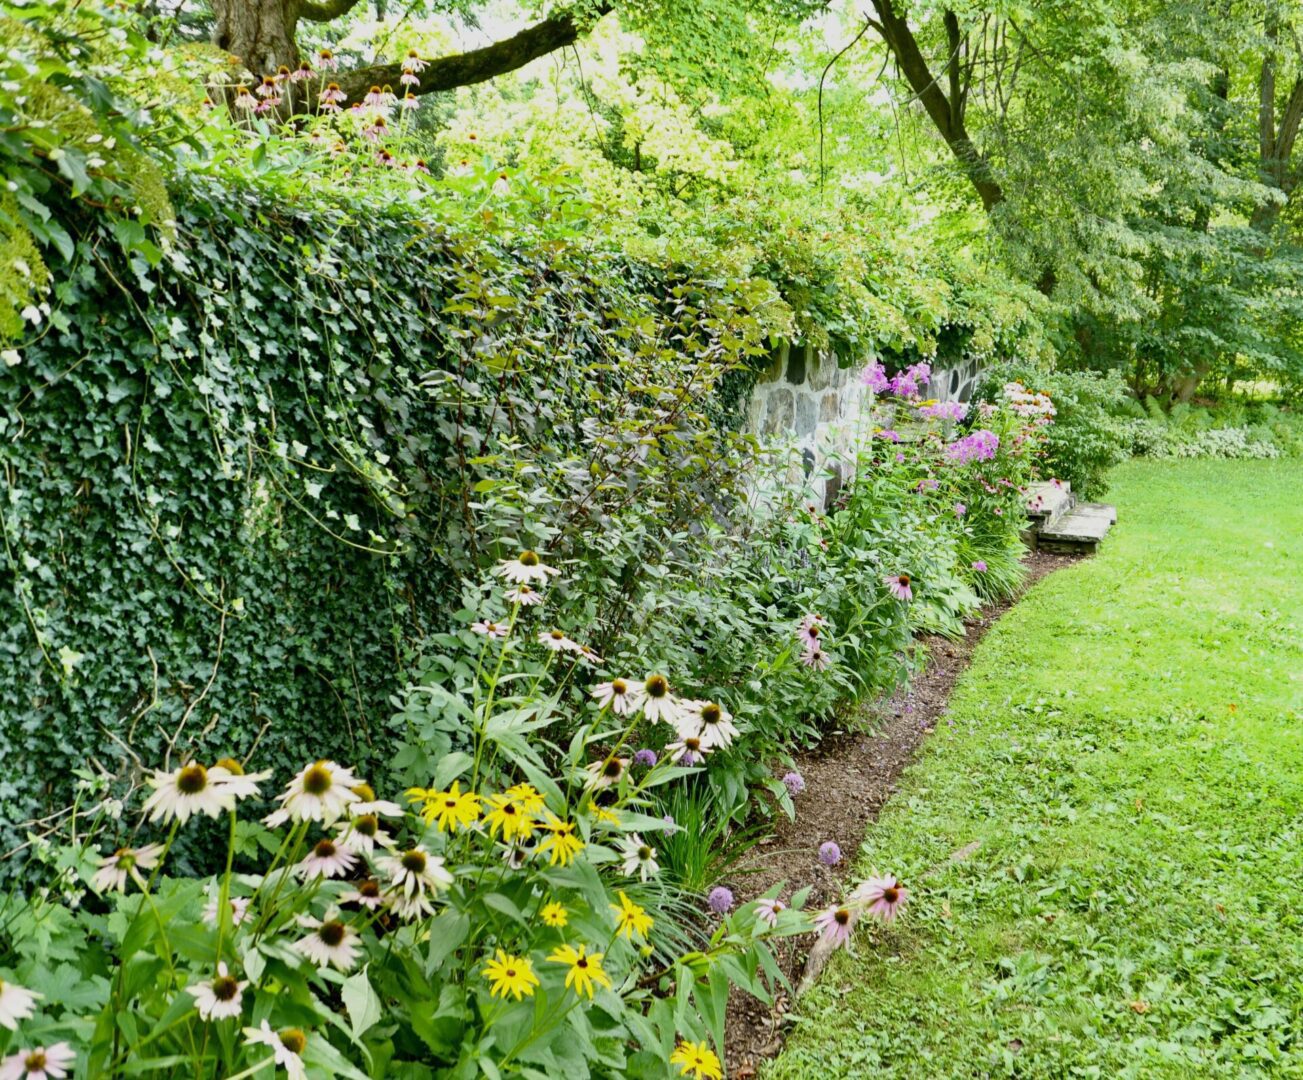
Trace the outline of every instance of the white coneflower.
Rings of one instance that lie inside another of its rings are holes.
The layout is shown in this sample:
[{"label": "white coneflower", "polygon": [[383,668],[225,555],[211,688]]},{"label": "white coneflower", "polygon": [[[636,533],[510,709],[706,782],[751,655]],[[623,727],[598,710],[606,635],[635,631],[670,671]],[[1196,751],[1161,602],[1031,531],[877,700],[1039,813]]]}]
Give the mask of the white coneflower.
[{"label": "white coneflower", "polygon": [[[250,904],[249,898],[228,896],[229,915],[232,926],[239,926],[248,916]],[[202,917],[207,924],[216,926],[217,922],[219,897],[211,897],[205,907]]]},{"label": "white coneflower", "polygon": [[331,82],[321,92],[319,96],[319,104],[322,111],[333,112],[340,112],[342,104],[346,101],[346,95],[337,83]]},{"label": "white coneflower", "polygon": [[229,974],[227,966],[224,962],[218,962],[216,975],[211,981],[201,982],[185,989],[194,1000],[201,1019],[208,1021],[238,1017],[242,1010],[242,992],[248,985],[248,981],[240,981]]},{"label": "white coneflower", "polygon": [[379,85],[373,85],[363,98],[361,103],[363,107],[379,109],[383,107],[383,95]]},{"label": "white coneflower", "polygon": [[482,620],[472,624],[471,629],[475,632],[491,638],[503,638],[507,636],[510,628],[506,625],[497,623],[490,620]]},{"label": "white coneflower", "polygon": [[424,71],[428,65],[428,62],[420,58],[416,50],[413,49],[408,51],[407,55],[402,62],[401,69],[404,73],[418,74]]},{"label": "white coneflower", "polygon": [[234,107],[241,110],[252,111],[257,107],[257,100],[249,90],[247,86],[241,85],[236,88],[234,103]]},{"label": "white coneflower", "polygon": [[585,788],[590,791],[610,787],[618,783],[628,769],[629,759],[621,757],[612,756],[600,761],[594,762],[585,767],[587,777]]},{"label": "white coneflower", "polygon": [[544,603],[544,596],[526,584],[522,584],[505,593],[505,599],[512,603],[517,603],[523,606],[534,606]]},{"label": "white coneflower", "polygon": [[716,702],[695,702],[692,715],[699,725],[699,733],[704,750],[712,750],[727,747],[740,733],[733,723],[731,714]]},{"label": "white coneflower", "polygon": [[533,844],[519,842],[502,846],[502,857],[505,864],[512,870],[518,870],[522,868],[536,850]]},{"label": "white coneflower", "polygon": [[394,848],[396,842],[393,836],[381,826],[380,819],[374,814],[360,814],[352,817],[349,821],[340,823],[337,827],[338,844],[357,854],[369,857],[374,853],[377,845],[386,849]]},{"label": "white coneflower", "polygon": [[687,736],[667,745],[665,749],[671,761],[687,766],[699,764],[704,758],[709,749],[704,744],[702,738],[695,736]]},{"label": "white coneflower", "polygon": [[213,777],[203,765],[191,762],[170,772],[158,771],[147,781],[155,790],[143,804],[151,821],[170,821],[174,819],[184,824],[192,815],[201,813],[214,818],[235,807],[235,795],[227,791],[222,782],[229,775],[225,770]]},{"label": "white coneflower", "polygon": [[264,99],[279,98],[278,81],[275,76],[268,75],[264,76],[257,90],[257,94]]},{"label": "white coneflower", "polygon": [[218,760],[209,771],[209,780],[221,784],[224,794],[232,795],[238,799],[250,797],[261,797],[261,792],[258,785],[272,776],[271,770],[254,773],[247,773],[241,764],[232,758],[227,757]]},{"label": "white coneflower", "polygon": [[311,929],[310,933],[293,943],[293,948],[313,962],[319,969],[331,966],[346,973],[355,965],[360,947],[360,938],[348,925],[338,918],[328,914],[324,921],[308,916],[301,916],[297,919],[300,925]]},{"label": "white coneflower", "polygon": [[626,716],[632,715],[641,707],[643,693],[641,688],[623,678],[617,678],[598,684],[589,692],[602,708],[609,707],[615,715]]},{"label": "white coneflower", "polygon": [[388,817],[401,818],[405,816],[405,811],[403,807],[389,800],[378,799],[373,789],[367,783],[359,783],[353,790],[360,800],[350,807],[350,814],[355,817],[363,815],[374,815]]},{"label": "white coneflower", "polygon": [[634,833],[620,841],[619,845],[623,856],[623,872],[630,877],[637,873],[644,883],[660,870],[656,859],[656,849],[645,842],[638,833]]},{"label": "white coneflower", "polygon": [[582,647],[558,629],[553,629],[538,633],[537,641],[553,652],[570,652],[577,653],[582,651]]},{"label": "white coneflower", "polygon": [[317,58],[317,65],[320,69],[325,70],[334,71],[338,69],[338,62],[332,51],[327,48],[322,48],[318,51]]},{"label": "white coneflower", "polygon": [[274,1065],[284,1067],[290,1080],[306,1080],[307,1074],[301,1055],[306,1046],[306,1035],[299,1029],[286,1029],[278,1033],[272,1029],[265,1018],[259,1028],[244,1028],[243,1032],[248,1045],[264,1045],[272,1049]]},{"label": "white coneflower", "polygon": [[12,1031],[16,1030],[18,1021],[29,1018],[34,1013],[35,1001],[44,997],[39,993],[28,990],[16,984],[0,979],[0,1025]]},{"label": "white coneflower", "polygon": [[802,663],[811,668],[818,671],[825,670],[829,665],[830,661],[827,653],[820,648],[804,650],[799,659]]},{"label": "white coneflower", "polygon": [[137,848],[120,848],[111,854],[100,856],[100,866],[92,876],[91,885],[98,892],[125,891],[128,878],[137,877],[138,869],[151,870],[157,865],[164,847],[159,844],[152,844]]},{"label": "white coneflower", "polygon": [[531,550],[524,550],[514,559],[500,561],[496,572],[505,579],[517,584],[545,583],[549,575],[557,575],[561,571],[543,564],[538,554]]},{"label": "white coneflower", "polygon": [[345,876],[357,864],[357,856],[347,847],[328,838],[317,842],[309,853],[295,866],[295,870],[304,880],[318,877],[332,878]]},{"label": "white coneflower", "polygon": [[76,1055],[66,1041],[47,1046],[24,1049],[0,1061],[0,1080],[62,1080],[75,1063]]},{"label": "white coneflower", "polygon": [[424,894],[427,889],[434,893],[451,886],[454,880],[452,875],[444,866],[444,861],[441,857],[432,855],[419,845],[398,855],[384,857],[376,861],[377,868],[389,878],[393,890],[408,898]]},{"label": "white coneflower", "polygon": [[388,893],[384,897],[393,915],[401,921],[411,921],[430,916],[435,912],[429,897],[423,893],[419,893],[408,896],[400,894]]},{"label": "white coneflower", "polygon": [[340,903],[355,903],[372,911],[376,911],[384,905],[385,901],[380,884],[373,879],[367,879],[358,883],[356,888],[344,891],[340,897]]},{"label": "white coneflower", "polygon": [[508,178],[505,173],[500,173],[498,177],[491,187],[492,193],[498,197],[505,197],[510,191],[510,186]]},{"label": "white coneflower", "polygon": [[317,821],[327,826],[331,825],[343,815],[350,805],[361,800],[353,790],[360,782],[351,769],[339,766],[333,761],[321,760],[305,768],[292,779],[286,790],[278,799],[283,804],[281,810],[272,816],[279,823],[287,818],[298,822]]},{"label": "white coneflower", "polygon": [[641,705],[645,716],[653,722],[662,721],[673,724],[679,711],[679,705],[671,694],[668,680],[664,675],[657,673],[651,675],[645,680],[642,690],[642,698]]},{"label": "white coneflower", "polygon": [[398,101],[392,89],[391,85],[385,84],[382,89],[381,94],[381,107],[387,111]]}]

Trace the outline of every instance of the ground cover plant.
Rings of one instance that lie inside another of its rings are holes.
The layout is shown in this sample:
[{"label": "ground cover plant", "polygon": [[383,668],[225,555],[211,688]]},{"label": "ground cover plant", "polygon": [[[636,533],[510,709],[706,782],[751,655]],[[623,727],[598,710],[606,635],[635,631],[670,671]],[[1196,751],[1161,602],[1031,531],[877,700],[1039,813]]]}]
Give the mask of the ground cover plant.
[{"label": "ground cover plant", "polygon": [[[1134,462],[1119,468],[1113,487],[1121,523],[1099,556],[1047,578],[989,633],[951,700],[949,715],[858,854],[859,870],[886,865],[916,885],[910,919],[836,961],[807,1001],[787,1051],[765,1075],[782,1078],[914,1072],[943,1078],[973,1075],[1153,1077],[1291,1075],[1300,1066],[1297,992],[1303,961],[1296,931],[1300,866],[1295,834],[1303,794],[1297,726],[1303,707],[1297,678],[1303,595],[1295,568],[1303,526],[1303,479],[1284,462]],[[1225,568],[1252,561],[1255,587],[1247,591]]]}]

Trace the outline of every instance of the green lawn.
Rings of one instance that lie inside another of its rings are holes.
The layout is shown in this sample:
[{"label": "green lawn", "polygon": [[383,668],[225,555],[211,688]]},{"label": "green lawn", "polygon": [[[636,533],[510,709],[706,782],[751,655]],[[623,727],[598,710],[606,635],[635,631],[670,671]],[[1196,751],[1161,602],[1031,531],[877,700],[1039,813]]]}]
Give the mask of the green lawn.
[{"label": "green lawn", "polygon": [[950,712],[863,846],[859,867],[895,872],[916,891],[903,920],[887,932],[862,930],[798,1008],[802,1021],[765,1080],[843,1077],[1084,1077],[1303,1076],[1303,466],[1289,462],[1132,463],[1118,471],[1111,494],[1121,520],[1098,556],[1043,580],[986,638],[952,699]]}]

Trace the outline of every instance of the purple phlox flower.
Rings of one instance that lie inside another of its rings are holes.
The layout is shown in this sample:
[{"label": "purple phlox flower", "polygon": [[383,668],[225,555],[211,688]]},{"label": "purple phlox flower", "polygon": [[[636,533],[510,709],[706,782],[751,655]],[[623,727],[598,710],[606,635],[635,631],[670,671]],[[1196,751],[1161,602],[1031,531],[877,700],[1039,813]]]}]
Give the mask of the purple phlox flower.
[{"label": "purple phlox flower", "polygon": [[832,841],[828,841],[819,846],[818,852],[818,856],[820,863],[829,867],[837,865],[841,860],[841,852],[838,844]]},{"label": "purple phlox flower", "polygon": [[806,786],[803,777],[797,771],[790,771],[782,777],[782,782],[790,795],[794,797],[803,793]]},{"label": "purple phlox flower", "polygon": [[905,459],[905,455],[902,453],[898,453],[894,456],[897,463],[904,463]]},{"label": "purple phlox flower", "polygon": [[956,517],[962,517],[966,514],[967,510],[966,504],[958,501],[954,506],[954,513]]},{"label": "purple phlox flower", "polygon": [[999,436],[987,429],[979,429],[948,445],[944,453],[951,462],[963,464],[975,461],[986,461],[994,458],[1000,444]]},{"label": "purple phlox flower", "polygon": [[866,387],[876,394],[882,393],[888,389],[891,383],[882,364],[875,360],[867,366],[861,376],[861,380]]},{"label": "purple phlox flower", "polygon": [[875,436],[890,442],[897,443],[901,442],[901,437],[898,432],[893,429],[884,429],[876,432]]},{"label": "purple phlox flower", "polygon": [[971,564],[974,571],[980,572],[984,572],[988,569],[987,564],[984,560],[976,560]]},{"label": "purple phlox flower", "polygon": [[891,381],[890,389],[892,393],[899,397],[906,398],[914,398],[918,396],[920,387],[928,382],[931,372],[930,364],[923,362],[912,365],[896,375]]},{"label": "purple phlox flower", "polygon": [[918,406],[918,415],[923,418],[940,420],[959,421],[963,420],[967,414],[967,405],[961,402],[949,401],[922,405]]},{"label": "purple phlox flower", "polygon": [[657,756],[655,752],[648,748],[641,748],[633,756],[633,762],[641,767],[651,768],[657,763]]},{"label": "purple phlox flower", "polygon": [[919,480],[914,489],[918,493],[922,493],[926,491],[935,490],[939,487],[939,482],[936,478],[930,477]]},{"label": "purple phlox flower", "polygon": [[717,886],[708,894],[707,903],[711,911],[717,914],[726,914],[734,904],[734,896],[731,890],[724,886]]}]

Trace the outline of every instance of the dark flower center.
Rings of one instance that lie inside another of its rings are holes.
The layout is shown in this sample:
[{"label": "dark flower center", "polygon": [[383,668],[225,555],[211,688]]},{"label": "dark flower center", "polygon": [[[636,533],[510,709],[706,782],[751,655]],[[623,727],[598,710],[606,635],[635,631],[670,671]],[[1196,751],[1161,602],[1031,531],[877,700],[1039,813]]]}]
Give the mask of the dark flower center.
[{"label": "dark flower center", "polygon": [[306,1036],[301,1030],[292,1028],[284,1031],[279,1034],[280,1039],[285,1048],[295,1054],[301,1054],[306,1045]]},{"label": "dark flower center", "polygon": [[379,830],[379,824],[376,815],[364,815],[354,820],[354,827],[356,831],[365,836],[374,838],[377,834]]},{"label": "dark flower center", "polygon": [[722,718],[722,711],[719,705],[713,703],[709,703],[701,709],[701,717],[703,721],[708,724],[716,724],[720,722]]},{"label": "dark flower center", "polygon": [[358,886],[359,895],[366,898],[374,898],[380,896],[380,886],[375,880],[366,880]]},{"label": "dark flower center", "polygon": [[329,947],[337,947],[345,938],[345,926],[340,920],[331,920],[322,924],[318,932],[320,940]]},{"label": "dark flower center", "polygon": [[890,887],[883,890],[882,897],[887,903],[895,904],[899,898],[899,890],[894,887]]},{"label": "dark flower center", "polygon": [[843,926],[847,925],[850,921],[851,916],[848,910],[843,908],[837,910],[834,916],[835,921],[840,925]]},{"label": "dark flower center", "polygon": [[333,93],[338,92],[340,88],[337,83],[331,82],[333,83],[329,83],[327,88],[329,92]]},{"label": "dark flower center", "polygon": [[628,690],[628,685],[626,681],[622,679],[614,679],[611,683],[611,688],[614,694],[621,696],[625,695]]},{"label": "dark flower center", "polygon": [[549,632],[551,638],[555,641],[559,641],[564,640],[565,636],[563,632],[554,629]]},{"label": "dark flower center", "polygon": [[44,1050],[39,1049],[29,1052],[24,1059],[24,1064],[25,1070],[29,1073],[43,1072],[46,1064],[46,1055]]},{"label": "dark flower center", "polygon": [[514,978],[516,976],[516,972],[514,968],[506,968],[505,973],[506,977],[510,978]]},{"label": "dark flower center", "polygon": [[620,761],[615,758],[610,758],[604,763],[603,770],[603,775],[607,778],[618,779],[622,771],[622,766]]},{"label": "dark flower center", "polygon": [[898,576],[899,585],[908,587],[910,585],[911,579],[909,575],[903,573]]},{"label": "dark flower center", "polygon": [[527,567],[533,567],[540,565],[540,558],[533,550],[525,550],[520,553],[518,561],[523,565]]},{"label": "dark flower center", "polygon": [[219,976],[213,980],[211,985],[213,993],[216,999],[223,1002],[228,1002],[234,999],[238,991],[238,983],[235,978],[228,976]]},{"label": "dark flower center", "polygon": [[333,785],[333,780],[330,770],[322,764],[318,763],[309,768],[303,778],[303,789],[305,793],[315,796],[321,796],[330,790]]},{"label": "dark flower center", "polygon": [[652,855],[652,850],[648,845],[643,845],[638,850],[638,858],[643,861],[651,860]]},{"label": "dark flower center", "polygon": [[667,695],[668,691],[668,682],[664,676],[657,674],[647,678],[645,685],[645,689],[648,695],[653,698],[661,698]]},{"label": "dark flower center", "polygon": [[685,749],[695,752],[700,750],[701,742],[699,738],[695,737],[689,737],[684,740]]},{"label": "dark flower center", "polygon": [[193,795],[203,791],[207,785],[207,771],[202,765],[194,764],[183,768],[178,775],[176,783],[177,788],[182,794]]},{"label": "dark flower center", "polygon": [[233,758],[225,757],[218,760],[215,765],[225,769],[230,773],[237,776],[244,775],[245,771],[241,764]]},{"label": "dark flower center", "polygon": [[372,95],[377,95],[381,92],[379,86],[373,85],[370,89],[369,93]]},{"label": "dark flower center", "polygon": [[514,803],[508,803],[502,807],[501,812],[506,816],[514,816],[518,811]]},{"label": "dark flower center", "polygon": [[581,957],[576,961],[576,967],[583,969],[586,969],[588,966],[588,959]]},{"label": "dark flower center", "polygon": [[427,863],[426,857],[424,853],[418,850],[413,849],[405,853],[401,859],[401,864],[405,870],[414,873],[421,873],[425,871]]}]

